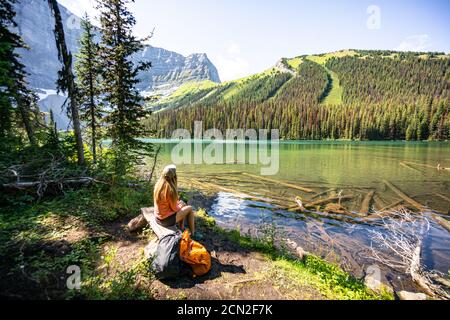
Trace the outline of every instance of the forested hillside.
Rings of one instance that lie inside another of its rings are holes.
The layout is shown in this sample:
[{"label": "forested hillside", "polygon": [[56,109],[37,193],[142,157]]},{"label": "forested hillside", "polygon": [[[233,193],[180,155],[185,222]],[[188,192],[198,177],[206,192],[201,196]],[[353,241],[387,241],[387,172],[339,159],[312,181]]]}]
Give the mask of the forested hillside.
[{"label": "forested hillside", "polygon": [[258,75],[222,84],[206,86],[193,82],[180,93],[151,105],[157,111],[146,123],[149,129],[155,129],[160,137],[170,137],[175,128],[191,128],[193,121],[203,121],[205,128],[216,128],[223,130],[230,128],[279,129],[282,139],[308,139],[417,140],[444,140],[450,138],[450,117],[449,113],[450,89],[450,56],[437,53],[401,53],[390,51],[363,51],[348,50],[321,55],[303,56],[292,59],[284,59],[274,68]]}]

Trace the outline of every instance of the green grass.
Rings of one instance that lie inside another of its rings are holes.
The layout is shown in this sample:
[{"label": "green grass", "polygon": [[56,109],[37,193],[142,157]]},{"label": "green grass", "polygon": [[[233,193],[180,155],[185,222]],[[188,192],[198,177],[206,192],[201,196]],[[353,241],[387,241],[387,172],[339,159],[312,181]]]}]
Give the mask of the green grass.
[{"label": "green grass", "polygon": [[223,85],[231,83],[239,84],[244,83],[249,80],[260,77],[274,75],[272,74],[276,73],[276,69],[275,68],[271,68],[259,73],[255,74],[241,78],[233,80],[232,80],[222,83]]},{"label": "green grass", "polygon": [[286,61],[289,66],[294,70],[297,70],[302,62],[303,62],[303,58],[299,57],[295,57],[297,58],[287,59]]},{"label": "green grass", "polygon": [[352,50],[343,50],[335,52],[319,55],[310,55],[306,58],[323,66],[324,66],[328,60],[334,57],[336,58],[340,58],[348,56],[354,56],[358,54],[356,51]]},{"label": "green grass", "polygon": [[327,71],[331,77],[332,81],[332,86],[331,90],[327,96],[322,103],[325,105],[335,105],[342,104],[342,101],[343,89],[340,84],[340,81],[337,74],[331,70],[327,69]]},{"label": "green grass", "polygon": [[[105,257],[101,253],[102,245],[110,239],[102,226],[130,213],[138,213],[140,208],[152,205],[151,194],[148,190],[137,190],[121,187],[93,187],[76,191],[66,191],[66,195],[35,203],[26,197],[16,199],[15,203],[0,210],[0,256],[2,263],[0,267],[0,280],[2,290],[32,298],[53,299],[75,298],[96,299],[134,299],[152,297],[150,292],[135,287],[138,278],[148,277],[144,270],[143,261],[138,261],[134,267],[129,270],[106,276],[98,269]],[[80,266],[82,273],[82,291],[68,291],[65,285],[66,268],[72,265]],[[74,232],[83,232],[80,237],[71,238]]]},{"label": "green grass", "polygon": [[175,106],[182,106],[187,104],[191,104],[212,99],[215,101],[228,101],[234,97],[241,94],[255,82],[267,77],[271,77],[276,75],[278,71],[274,67],[263,72],[238,79],[229,81],[219,84],[209,81],[191,82],[184,84],[169,96],[162,99],[154,104],[163,107],[156,112],[160,112],[167,108]]},{"label": "green grass", "polygon": [[332,86],[330,91],[322,102],[323,105],[335,105],[342,104],[342,100],[343,90],[342,86],[340,85],[340,81],[338,75],[334,72],[328,69],[325,65],[328,60],[333,57],[337,57],[352,56],[358,53],[354,51],[349,50],[339,51],[340,52],[331,53],[319,56],[313,55],[307,57],[307,59],[316,63],[322,66],[326,71],[329,75],[332,81]]},{"label": "green grass", "polygon": [[187,94],[193,93],[205,89],[213,88],[218,86],[220,85],[216,83],[209,80],[204,80],[206,81],[196,81],[188,82],[182,85],[174,92],[168,97],[162,101],[168,101],[175,100]]}]

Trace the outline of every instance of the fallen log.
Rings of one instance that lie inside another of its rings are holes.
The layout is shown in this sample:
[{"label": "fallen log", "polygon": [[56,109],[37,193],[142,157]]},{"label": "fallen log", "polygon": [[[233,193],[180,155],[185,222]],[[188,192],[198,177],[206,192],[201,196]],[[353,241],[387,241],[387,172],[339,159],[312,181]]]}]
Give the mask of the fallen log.
[{"label": "fallen log", "polygon": [[193,179],[191,179],[191,181],[198,185],[203,187],[207,187],[208,190],[215,189],[225,192],[234,194],[240,197],[240,198],[252,200],[267,203],[281,207],[282,207],[282,204],[278,201],[268,198],[266,198],[255,196],[250,195],[237,190],[217,185],[212,183],[206,182],[201,182],[197,180]]},{"label": "fallen log", "polygon": [[391,209],[403,203],[404,201],[404,199],[401,199],[389,205],[384,207],[377,211],[383,212]]},{"label": "fallen log", "polygon": [[365,221],[373,219],[380,219],[391,215],[391,212],[386,211],[384,212],[380,212],[369,215],[365,217],[363,217],[364,222]]},{"label": "fallen log", "polygon": [[361,206],[360,213],[366,215],[369,213],[370,208],[370,204],[375,193],[375,191],[370,191],[365,197],[363,201]]},{"label": "fallen log", "polygon": [[440,225],[448,231],[450,232],[450,221],[438,215],[434,214],[431,215],[431,216],[433,220],[434,220]]},{"label": "fallen log", "polygon": [[134,233],[132,232],[137,232],[141,230],[147,226],[148,224],[148,222],[143,214],[140,214],[140,215],[131,220],[127,225],[127,228],[129,232]]},{"label": "fallen log", "polygon": [[333,189],[329,189],[320,193],[318,193],[313,196],[312,195],[312,199],[314,199],[322,196],[332,192],[336,192],[336,188],[331,188]]},{"label": "fallen log", "polygon": [[63,184],[68,185],[77,185],[88,184],[96,181],[95,179],[88,177],[85,177],[81,178],[76,178],[60,180],[52,180],[41,182],[43,181],[22,182],[18,182],[2,184],[2,188],[7,189],[25,189],[34,188],[43,185],[55,185],[53,184],[59,185]]},{"label": "fallen log", "polygon": [[434,194],[442,199],[447,200],[445,201],[450,202],[450,198],[447,197],[441,194],[437,193]]},{"label": "fallen log", "polygon": [[259,176],[243,172],[242,174],[247,176],[265,181],[271,182],[276,184],[291,188],[300,190],[307,193],[313,193],[315,192],[311,189],[303,187],[289,183],[280,181],[277,180]]},{"label": "fallen log", "polygon": [[385,208],[386,203],[379,195],[375,194],[373,200],[375,204],[376,207],[376,211],[380,211],[384,206]]},{"label": "fallen log", "polygon": [[450,168],[443,167],[439,164],[438,164],[435,166],[430,165],[426,164],[424,164],[408,161],[404,161],[402,162],[418,166],[429,168],[435,169],[439,171],[450,171]]},{"label": "fallen log", "polygon": [[406,202],[410,204],[416,208],[421,212],[426,211],[426,207],[421,204],[413,199],[409,197],[399,189],[393,185],[393,184],[386,180],[383,180],[384,184],[389,187],[389,188]]},{"label": "fallen log", "polygon": [[326,199],[319,200],[305,204],[303,205],[306,207],[314,207],[330,203],[330,202],[348,200],[352,199],[355,197],[352,195],[347,195],[345,196],[336,196],[330,197]]},{"label": "fallen log", "polygon": [[323,211],[327,213],[346,214],[350,214],[350,213],[346,208],[339,204],[335,203],[330,203],[326,205]]},{"label": "fallen log", "polygon": [[419,173],[423,173],[423,172],[415,168],[414,168],[403,162],[398,163],[401,165],[399,166],[401,166],[414,171]]}]

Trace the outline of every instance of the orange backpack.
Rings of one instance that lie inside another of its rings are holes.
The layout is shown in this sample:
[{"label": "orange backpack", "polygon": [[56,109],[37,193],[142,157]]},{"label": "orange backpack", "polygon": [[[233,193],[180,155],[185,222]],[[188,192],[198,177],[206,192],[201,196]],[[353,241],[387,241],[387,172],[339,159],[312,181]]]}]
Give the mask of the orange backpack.
[{"label": "orange backpack", "polygon": [[211,256],[203,245],[191,239],[189,233],[186,229],[183,233],[182,238],[180,242],[180,259],[190,265],[193,271],[196,276],[201,276],[205,274],[210,271],[211,265]]}]

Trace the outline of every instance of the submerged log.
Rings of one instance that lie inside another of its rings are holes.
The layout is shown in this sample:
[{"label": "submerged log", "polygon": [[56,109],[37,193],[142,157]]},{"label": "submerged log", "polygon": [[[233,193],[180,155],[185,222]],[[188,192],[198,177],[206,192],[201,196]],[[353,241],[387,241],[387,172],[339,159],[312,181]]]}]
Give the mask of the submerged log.
[{"label": "submerged log", "polygon": [[363,201],[361,206],[360,213],[366,215],[369,213],[370,208],[370,204],[375,193],[375,191],[370,191],[365,197]]},{"label": "submerged log", "polygon": [[402,199],[399,200],[389,205],[384,207],[379,210],[377,210],[383,212],[391,209],[398,206],[399,205],[400,205],[405,201]]},{"label": "submerged log", "polygon": [[432,214],[431,216],[433,220],[434,220],[440,225],[448,231],[450,232],[450,221],[436,214]]},{"label": "submerged log", "polygon": [[437,169],[439,171],[444,171],[449,172],[450,170],[450,168],[443,167],[439,164],[438,164],[435,166],[430,165],[426,164],[424,164],[408,161],[404,161],[402,162],[414,165],[428,168]]},{"label": "submerged log", "polygon": [[303,187],[289,183],[265,177],[263,177],[247,173],[242,173],[242,174],[247,176],[265,181],[271,182],[276,184],[291,188],[300,190],[307,193],[313,193],[315,192],[311,189]]},{"label": "submerged log", "polygon": [[331,188],[333,189],[329,189],[320,193],[318,193],[313,196],[312,195],[312,199],[317,198],[332,192],[336,192],[336,188]]},{"label": "submerged log", "polygon": [[328,203],[324,209],[324,212],[329,213],[346,214],[350,214],[350,212],[346,210],[346,208],[339,204],[335,203]]},{"label": "submerged log", "polygon": [[426,207],[421,204],[408,196],[399,189],[393,185],[393,184],[386,180],[383,180],[383,181],[389,188],[406,202],[410,204],[416,208],[421,212],[426,211]]},{"label": "submerged log", "polygon": [[379,219],[390,216],[391,214],[391,212],[390,212],[384,211],[386,212],[380,212],[369,215],[363,218],[364,221],[366,221],[374,219]]},{"label": "submerged log", "polygon": [[437,193],[434,194],[442,199],[447,200],[445,201],[450,202],[450,198],[447,197],[441,194]]},{"label": "submerged log", "polygon": [[241,191],[211,183],[209,182],[201,182],[197,180],[191,178],[191,182],[209,190],[214,189],[219,190],[225,192],[234,194],[240,197],[240,198],[267,203],[281,207],[284,205],[278,201],[272,199],[249,195],[249,194],[241,192]]},{"label": "submerged log", "polygon": [[375,204],[377,212],[378,211],[379,211],[383,208],[384,208],[386,204],[384,200],[378,195],[376,195],[378,194],[374,195],[373,200]]},{"label": "submerged log", "polygon": [[326,199],[319,200],[309,203],[305,204],[305,207],[314,207],[330,203],[330,202],[348,200],[352,199],[355,197],[352,195],[347,195],[345,196],[336,196],[330,197]]},{"label": "submerged log", "polygon": [[401,165],[401,166],[414,171],[419,173],[423,173],[423,172],[415,168],[414,168],[403,162],[398,163]]}]

